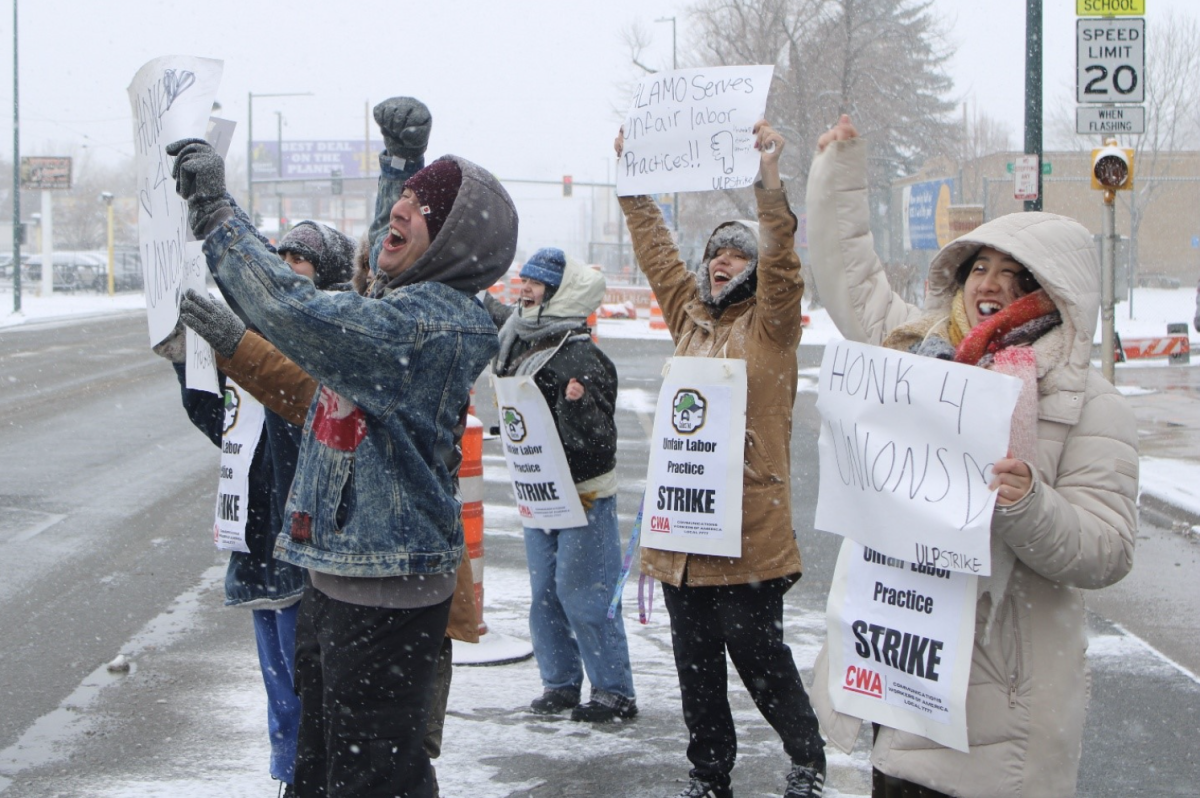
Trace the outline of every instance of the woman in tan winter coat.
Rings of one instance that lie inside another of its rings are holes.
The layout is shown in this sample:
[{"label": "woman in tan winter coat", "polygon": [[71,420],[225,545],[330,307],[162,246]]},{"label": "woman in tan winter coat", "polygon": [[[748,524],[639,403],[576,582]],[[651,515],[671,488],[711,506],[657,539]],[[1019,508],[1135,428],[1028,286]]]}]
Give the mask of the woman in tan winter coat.
[{"label": "woman in tan winter coat", "polygon": [[[849,339],[990,368],[999,361],[1027,362],[1030,385],[1028,454],[997,460],[992,488],[999,492],[993,517],[993,582],[977,601],[975,638],[967,698],[968,754],[949,749],[916,735],[880,726],[872,752],[874,798],[911,798],[1074,795],[1088,690],[1083,589],[1099,589],[1121,580],[1132,568],[1138,481],[1137,432],[1134,417],[1117,391],[1089,366],[1100,291],[1094,243],[1087,229],[1074,220],[1048,213],[1016,213],[987,223],[944,247],[931,262],[925,309],[908,305],[889,287],[869,233],[866,181],[866,146],[846,116],[820,139],[806,189],[810,254],[819,292],[839,330]],[[830,741],[849,751],[860,721],[835,713],[830,704],[824,650],[815,668],[813,702]],[[1013,423],[1016,450],[1021,402]]]},{"label": "woman in tan winter coat", "polygon": [[[746,433],[743,454],[742,557],[734,558],[641,549],[642,572],[661,581],[671,622],[673,646],[689,737],[690,783],[676,798],[730,798],[730,775],[736,755],[736,736],[727,696],[726,652],[760,711],[780,736],[792,765],[783,795],[787,798],[821,796],[825,769],[824,743],[790,651],[783,641],[783,595],[801,577],[801,559],[792,526],[790,495],[791,420],[797,385],[796,349],[802,336],[800,306],[804,285],[793,241],[797,224],[779,176],[778,162],[785,140],[764,121],[753,128],[761,155],[761,180],[755,187],[759,222],[724,222],[710,237],[699,274],[689,273],[653,199],[643,196],[620,198],[638,263],[653,288],[680,356],[745,359],[747,376]],[[624,139],[615,142],[620,156]]]}]

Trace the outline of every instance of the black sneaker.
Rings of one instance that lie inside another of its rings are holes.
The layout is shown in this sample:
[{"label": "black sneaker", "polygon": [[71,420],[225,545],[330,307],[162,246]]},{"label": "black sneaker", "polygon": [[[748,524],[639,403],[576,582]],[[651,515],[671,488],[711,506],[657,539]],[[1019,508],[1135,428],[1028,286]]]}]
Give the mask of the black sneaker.
[{"label": "black sneaker", "polygon": [[572,710],[570,720],[579,722],[606,723],[619,718],[625,720],[634,718],[637,714],[638,710],[635,702],[630,701],[622,706],[610,706],[594,700],[577,706]]},{"label": "black sneaker", "polygon": [[675,796],[675,798],[732,798],[733,794],[730,786],[697,778],[692,778],[687,787]]},{"label": "black sneaker", "polygon": [[530,710],[536,714],[548,715],[557,714],[569,709],[577,707],[579,703],[579,693],[558,689],[546,689],[541,696],[531,701]]},{"label": "black sneaker", "polygon": [[820,798],[823,794],[825,775],[823,769],[796,765],[787,776],[786,785],[782,798]]}]

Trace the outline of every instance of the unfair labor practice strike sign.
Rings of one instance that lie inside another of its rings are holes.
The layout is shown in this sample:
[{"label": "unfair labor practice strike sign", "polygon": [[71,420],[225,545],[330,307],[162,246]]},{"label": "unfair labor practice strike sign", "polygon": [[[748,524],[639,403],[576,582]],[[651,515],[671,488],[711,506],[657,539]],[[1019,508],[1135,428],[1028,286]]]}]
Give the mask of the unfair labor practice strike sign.
[{"label": "unfair labor practice strike sign", "polygon": [[231,381],[227,381],[224,396],[225,413],[222,439],[220,476],[218,485],[214,541],[217,549],[248,552],[245,534],[249,505],[249,476],[254,454],[264,426],[265,410],[259,402]]},{"label": "unfair labor practice strike sign", "polygon": [[676,357],[668,361],[655,415],[643,513],[645,518],[640,545],[661,550],[733,557],[741,557],[742,486],[747,384],[745,361],[741,359]]},{"label": "unfair labor practice strike sign", "polygon": [[916,734],[960,751],[967,752],[966,701],[973,642],[977,577],[891,558],[848,539],[843,542],[834,573],[827,609],[828,688],[832,706],[840,713]]},{"label": "unfair labor practice strike sign", "polygon": [[980,368],[847,341],[828,344],[822,361],[817,407],[823,419],[818,443],[820,470],[816,528],[845,536],[888,556],[926,566],[979,575],[990,575],[990,526],[996,495],[990,488],[993,462],[1007,455],[1012,414],[1021,388],[1021,380]]},{"label": "unfair labor practice strike sign", "polygon": [[566,529],[586,526],[587,519],[573,481],[552,413],[532,376],[506,377],[492,377],[499,409],[501,433],[505,458],[523,526],[540,529]]},{"label": "unfair labor practice strike sign", "polygon": [[737,188],[753,185],[759,166],[760,154],[754,147],[753,125],[764,116],[774,66],[734,66],[675,70],[655,73],[644,78],[635,90],[633,101],[624,121],[624,149],[617,166],[617,192],[619,196]]}]

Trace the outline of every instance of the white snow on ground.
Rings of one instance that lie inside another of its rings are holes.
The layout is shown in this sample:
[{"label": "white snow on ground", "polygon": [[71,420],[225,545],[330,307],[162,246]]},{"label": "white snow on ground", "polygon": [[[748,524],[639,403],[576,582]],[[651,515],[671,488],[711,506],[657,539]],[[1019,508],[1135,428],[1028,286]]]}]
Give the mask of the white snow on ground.
[{"label": "white snow on ground", "polygon": [[1187,461],[1141,456],[1140,461],[1140,487],[1142,493],[1151,495],[1160,500],[1195,515],[1200,515],[1200,465]]},{"label": "white snow on ground", "polygon": [[[488,764],[536,750],[562,762],[564,767],[600,753],[620,755],[632,764],[679,771],[679,752],[659,762],[640,741],[637,722],[604,729],[536,718],[522,710],[541,687],[533,660],[497,667],[456,667],[445,732],[446,749],[437,764],[444,794],[502,798],[540,783],[503,784],[490,781],[498,769]],[[265,772],[270,749],[261,728],[264,696],[252,647],[227,655],[214,655],[213,667],[229,675],[226,689],[201,696],[182,695],[190,686],[179,685],[178,702],[192,713],[190,729],[222,731],[169,746],[148,773],[129,772],[124,779],[80,774],[69,786],[73,794],[115,798],[238,798],[270,794],[275,787]],[[647,708],[678,705],[678,690],[665,612],[659,596],[649,625],[637,623],[637,579],[632,578],[624,591],[625,613],[640,705]],[[0,328],[143,309],[141,294],[104,295],[80,294],[42,298],[26,292],[21,315],[12,314],[12,292],[0,289]],[[64,726],[48,719],[29,728],[17,745],[32,746],[51,759],[67,755],[86,732],[86,707],[114,680],[102,678],[103,668],[88,677],[55,713],[69,713],[82,721]],[[485,578],[485,620],[494,633],[527,639],[528,580],[525,571],[488,567]],[[1136,318],[1129,320],[1127,305],[1117,307],[1118,332],[1129,337],[1165,334],[1167,322],[1189,322],[1195,310],[1195,293],[1191,288],[1174,291],[1140,289],[1135,297]],[[1200,464],[1146,457],[1142,458],[1142,490],[1183,509],[1200,514]],[[152,645],[164,650],[201,619],[196,598],[205,585],[218,583],[221,569],[215,569],[177,599],[175,606],[128,642],[120,651],[134,655]],[[1149,672],[1177,666],[1135,636],[1102,635],[1092,637],[1088,654],[1095,667]],[[788,609],[786,637],[802,668],[813,661],[824,633],[824,613]],[[599,338],[670,339],[665,331],[650,331],[648,319],[600,321]],[[811,311],[803,343],[818,344],[841,339],[824,310]],[[488,507],[488,535],[520,536],[519,517],[503,507]],[[623,408],[652,414],[655,398],[649,391],[622,387],[618,400]],[[847,756],[830,749],[830,768],[868,775],[869,765],[862,750]],[[502,459],[487,456],[485,480],[506,480]],[[817,369],[802,369],[798,386],[801,392],[816,392]],[[14,773],[3,766],[14,761],[12,749],[0,755],[0,792]],[[783,751],[747,745],[741,754],[780,757]],[[751,708],[735,715],[739,723],[762,723]],[[834,798],[860,798],[829,787],[826,793]],[[1166,366],[1164,359],[1135,364],[1139,367]],[[731,694],[745,693],[739,681],[731,679]],[[1125,387],[1128,396],[1145,390]],[[28,748],[20,760],[29,765]],[[633,519],[620,519],[626,529]]]}]

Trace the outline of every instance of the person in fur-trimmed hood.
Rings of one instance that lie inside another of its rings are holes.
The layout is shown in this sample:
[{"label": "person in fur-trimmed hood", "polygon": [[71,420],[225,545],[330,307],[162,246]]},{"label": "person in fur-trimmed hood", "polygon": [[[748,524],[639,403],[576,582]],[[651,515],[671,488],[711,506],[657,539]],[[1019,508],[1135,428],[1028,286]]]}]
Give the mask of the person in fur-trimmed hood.
[{"label": "person in fur-trimmed hood", "polygon": [[[797,224],[778,170],[785,140],[763,120],[754,126],[762,179],[754,187],[759,222],[727,222],[717,227],[705,248],[705,263],[696,275],[688,271],[654,200],[646,196],[620,197],[638,264],[652,286],[679,356],[745,359],[747,378],[746,429],[740,464],[743,484],[741,558],[690,554],[642,547],[641,572],[660,581],[671,620],[673,646],[689,740],[690,782],[676,798],[728,798],[737,749],[736,732],[728,701],[727,652],[760,712],[780,736],[792,766],[783,793],[786,798],[820,796],[826,767],[823,740],[789,647],[783,640],[783,597],[799,578],[803,567],[792,523],[790,477],[792,412],[797,390],[797,350],[802,332],[801,301],[805,287],[793,241]],[[618,158],[623,150],[623,135],[615,141]]]},{"label": "person in fur-trimmed hood", "polygon": [[[637,712],[626,634],[621,612],[608,619],[608,608],[618,580],[621,562],[616,503],[616,430],[614,417],[618,376],[612,361],[593,343],[586,320],[603,302],[605,281],[601,273],[580,264],[556,248],[541,248],[521,267],[522,288],[517,306],[505,306],[489,296],[484,301],[499,329],[500,350],[491,366],[498,377],[531,375],[550,408],[572,477],[588,518],[585,526],[556,530],[525,527],[524,534],[531,586],[530,629],[544,692],[530,703],[533,713],[554,714],[571,708],[571,720],[597,722],[633,718]],[[591,684],[590,701],[579,704],[584,672]]]},{"label": "person in fur-trimmed hood", "polygon": [[[849,339],[992,369],[1022,378],[1024,385],[1013,419],[1009,456],[995,463],[997,500],[991,526],[993,574],[979,580],[975,638],[967,697],[968,753],[957,752],[911,733],[880,727],[873,746],[873,798],[986,798],[997,795],[1074,796],[1088,691],[1083,590],[1107,587],[1123,578],[1133,565],[1138,485],[1137,428],[1127,402],[1090,364],[1100,293],[1096,251],[1089,231],[1073,219],[1048,213],[1016,213],[990,221],[945,246],[931,262],[925,308],[913,307],[892,291],[872,244],[866,189],[866,146],[846,115],[819,140],[807,188],[810,255],[820,294],[840,332]],[[826,734],[846,752],[853,744],[861,721],[834,712],[828,692],[828,663],[823,649],[815,667],[813,699]]]}]

